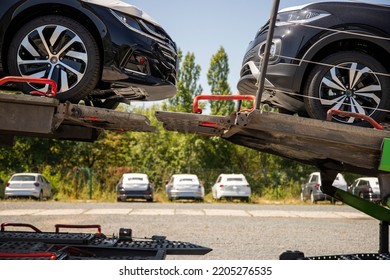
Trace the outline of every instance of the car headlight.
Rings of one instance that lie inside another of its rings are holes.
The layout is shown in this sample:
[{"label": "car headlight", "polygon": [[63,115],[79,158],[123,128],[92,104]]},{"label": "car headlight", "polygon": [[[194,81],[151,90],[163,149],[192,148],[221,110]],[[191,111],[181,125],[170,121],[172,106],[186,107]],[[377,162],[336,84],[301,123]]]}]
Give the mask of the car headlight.
[{"label": "car headlight", "polygon": [[142,31],[142,30],[137,20],[131,16],[120,12],[118,11],[111,10],[111,13],[120,21],[127,27],[136,31]]},{"label": "car headlight", "polygon": [[277,16],[277,20],[276,24],[277,26],[293,24],[302,24],[307,23],[326,17],[330,15],[330,13],[324,11],[318,10],[307,10],[303,9],[301,10],[293,10],[284,12],[280,12]]}]

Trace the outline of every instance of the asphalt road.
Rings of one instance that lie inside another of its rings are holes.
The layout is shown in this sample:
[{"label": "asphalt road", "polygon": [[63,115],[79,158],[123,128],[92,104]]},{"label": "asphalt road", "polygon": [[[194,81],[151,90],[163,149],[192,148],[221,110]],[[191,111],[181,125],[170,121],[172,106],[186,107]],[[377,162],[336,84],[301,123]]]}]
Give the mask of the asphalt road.
[{"label": "asphalt road", "polygon": [[145,203],[141,202],[109,203],[82,202],[66,203],[46,201],[42,202],[28,201],[0,201],[0,223],[9,222],[27,223],[32,224],[43,231],[54,231],[54,224],[100,224],[105,235],[118,234],[120,228],[132,228],[134,237],[150,237],[154,235],[163,235],[172,241],[186,241],[214,249],[206,255],[168,255],[166,259],[181,259],[218,260],[222,259],[233,260],[269,260],[278,259],[280,254],[287,250],[298,250],[304,252],[305,256],[316,256],[357,253],[377,253],[379,244],[379,222],[345,205],[260,205],[229,203],[214,204],[200,203]]}]

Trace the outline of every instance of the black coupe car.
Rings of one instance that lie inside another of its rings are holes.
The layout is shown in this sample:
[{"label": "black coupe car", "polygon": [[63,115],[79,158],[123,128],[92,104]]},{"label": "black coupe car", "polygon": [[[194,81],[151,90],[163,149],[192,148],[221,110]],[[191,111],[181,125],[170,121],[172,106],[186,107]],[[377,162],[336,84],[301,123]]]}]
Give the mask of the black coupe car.
[{"label": "black coupe car", "polygon": [[[15,75],[37,78],[48,78],[58,82],[58,98],[62,101],[78,102],[84,100],[95,106],[113,108],[119,101],[136,100],[160,100],[174,96],[176,92],[177,52],[175,43],[159,24],[141,10],[122,1],[104,0],[1,0],[0,11],[0,76]],[[23,92],[38,91],[46,91],[43,85],[29,84],[22,87]]]},{"label": "black coupe car", "polygon": [[[278,13],[266,76],[265,91],[262,96],[262,102],[267,103],[285,113],[297,113],[302,116],[307,116],[318,119],[325,119],[329,109],[339,110],[366,115],[379,122],[384,121],[390,108],[390,48],[390,5],[372,4],[348,1],[350,2],[321,2],[283,9]],[[264,53],[269,24],[269,22],[258,31],[254,40],[250,43],[244,58],[238,88],[241,94],[255,94],[257,90],[257,79],[259,75],[259,65]],[[333,116],[333,120],[344,123],[366,126],[367,122],[355,114],[347,116]]]}]

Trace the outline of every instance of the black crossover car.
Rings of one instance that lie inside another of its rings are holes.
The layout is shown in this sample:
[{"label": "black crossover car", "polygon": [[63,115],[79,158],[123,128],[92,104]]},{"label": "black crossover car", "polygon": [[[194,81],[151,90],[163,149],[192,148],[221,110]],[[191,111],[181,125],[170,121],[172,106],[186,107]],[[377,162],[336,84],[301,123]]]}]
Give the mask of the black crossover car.
[{"label": "black crossover car", "polygon": [[[351,2],[319,2],[296,7],[287,8],[278,12],[265,83],[265,91],[262,96],[262,102],[267,103],[285,113],[297,113],[302,116],[307,116],[318,119],[325,119],[329,109],[338,110],[361,114],[372,117],[376,121],[381,122],[387,117],[390,106],[390,38],[390,6],[386,5]],[[238,84],[238,88],[241,94],[255,94],[257,90],[256,82],[259,75],[259,65],[263,55],[269,26],[269,22],[257,32],[255,39],[250,44],[245,55]],[[349,123],[363,126],[369,124],[354,114],[347,116],[341,116],[333,115],[333,120],[344,123]]]},{"label": "black crossover car", "polygon": [[[177,52],[175,43],[159,24],[141,10],[122,1],[104,0],[1,0],[0,9],[0,75],[18,75],[36,78],[48,78],[56,81],[59,89],[58,98],[62,101],[76,102],[84,100],[95,106],[112,107],[120,101],[135,100],[159,100],[174,96],[176,91]],[[45,91],[44,85],[28,84],[21,89],[26,92],[35,91]]]}]

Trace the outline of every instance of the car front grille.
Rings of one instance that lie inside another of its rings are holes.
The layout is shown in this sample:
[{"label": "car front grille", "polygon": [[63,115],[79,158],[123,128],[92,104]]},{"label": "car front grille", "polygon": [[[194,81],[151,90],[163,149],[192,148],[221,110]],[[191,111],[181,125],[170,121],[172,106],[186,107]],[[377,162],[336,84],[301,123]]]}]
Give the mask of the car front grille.
[{"label": "car front grille", "polygon": [[176,66],[177,54],[176,49],[176,45],[173,41],[169,36],[161,27],[153,25],[150,23],[148,23],[143,20],[139,19],[143,31],[152,37],[154,37],[158,44],[160,50],[164,56],[166,60],[170,62],[173,66]]}]

